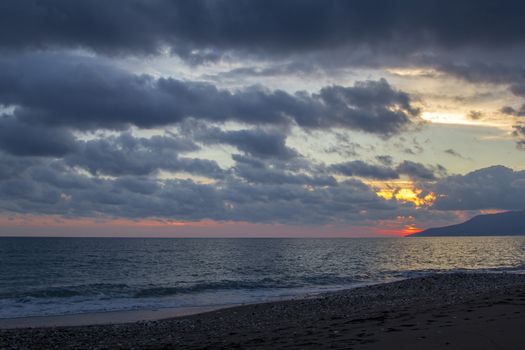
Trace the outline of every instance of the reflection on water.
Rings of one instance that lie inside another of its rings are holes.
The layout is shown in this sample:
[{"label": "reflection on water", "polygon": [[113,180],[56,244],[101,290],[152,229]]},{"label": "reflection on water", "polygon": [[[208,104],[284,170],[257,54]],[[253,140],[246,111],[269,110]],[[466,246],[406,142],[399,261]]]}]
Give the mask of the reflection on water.
[{"label": "reflection on water", "polygon": [[318,239],[188,239],[0,238],[0,317],[132,308],[187,306],[258,301],[277,297],[409,277],[424,273],[457,270],[510,270],[525,269],[525,237],[473,237],[463,238],[445,237],[441,238]]}]

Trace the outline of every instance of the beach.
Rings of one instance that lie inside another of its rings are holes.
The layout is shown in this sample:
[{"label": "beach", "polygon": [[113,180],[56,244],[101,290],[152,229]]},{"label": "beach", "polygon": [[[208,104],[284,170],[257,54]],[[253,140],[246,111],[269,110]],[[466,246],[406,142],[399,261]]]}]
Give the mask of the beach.
[{"label": "beach", "polygon": [[525,334],[522,328],[525,323],[525,275],[501,273],[453,273],[435,275],[329,293],[310,298],[239,306],[173,318],[114,324],[8,329],[0,329],[0,349],[77,349],[81,348],[98,349],[248,349],[253,348],[320,349],[376,349],[393,348],[416,349],[521,349],[525,341]]}]

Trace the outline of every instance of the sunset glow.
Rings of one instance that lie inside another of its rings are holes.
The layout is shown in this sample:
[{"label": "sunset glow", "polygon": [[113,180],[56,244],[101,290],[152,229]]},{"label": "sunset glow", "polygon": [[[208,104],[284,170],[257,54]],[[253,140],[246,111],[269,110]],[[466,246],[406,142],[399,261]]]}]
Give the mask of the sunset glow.
[{"label": "sunset glow", "polygon": [[[450,27],[430,17],[434,11],[390,2],[387,7],[400,7],[400,11],[378,15],[374,6],[355,7],[354,1],[306,2],[298,10],[296,2],[255,2],[240,6],[195,0],[190,7],[176,0],[165,9],[162,2],[133,2],[102,9],[88,1],[85,12],[75,5],[28,4],[27,12],[13,12],[7,19],[29,16],[3,29],[10,36],[0,49],[0,217],[17,219],[0,221],[0,235],[35,234],[57,227],[74,235],[135,234],[235,236],[328,236],[372,236],[386,232],[405,232],[453,223],[489,211],[521,210],[524,206],[525,95],[521,37],[513,33],[493,40],[491,25]],[[367,27],[379,19],[386,19],[372,30]],[[80,27],[96,23],[100,31]],[[452,14],[465,8],[453,4]],[[422,20],[407,22],[402,15]],[[132,36],[129,23],[137,25]],[[475,14],[470,10],[463,13],[469,18]]]},{"label": "sunset glow", "polygon": [[525,1],[514,0],[440,1],[386,0],[2,0],[0,8],[0,350],[39,349],[296,349],[478,349],[523,349],[525,270]]}]

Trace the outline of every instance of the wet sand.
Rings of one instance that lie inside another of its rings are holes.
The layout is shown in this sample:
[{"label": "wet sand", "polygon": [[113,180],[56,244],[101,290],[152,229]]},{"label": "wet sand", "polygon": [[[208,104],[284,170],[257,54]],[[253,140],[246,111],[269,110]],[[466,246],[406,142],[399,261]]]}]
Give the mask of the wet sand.
[{"label": "wet sand", "polygon": [[448,274],[437,275],[325,294],[313,299],[295,300],[241,306],[194,315],[162,320],[119,324],[65,327],[10,329],[0,330],[0,349],[77,349],[81,348],[98,349],[240,349],[263,348],[286,349],[423,349],[522,349],[525,342],[525,276],[513,274]]},{"label": "wet sand", "polygon": [[224,305],[220,306],[184,307],[178,308],[169,308],[138,310],[113,311],[51,316],[34,316],[15,318],[0,318],[0,329],[27,328],[58,327],[80,326],[91,325],[102,325],[126,323],[132,323],[142,321],[153,321],[205,313],[230,307],[234,307],[238,305]]}]

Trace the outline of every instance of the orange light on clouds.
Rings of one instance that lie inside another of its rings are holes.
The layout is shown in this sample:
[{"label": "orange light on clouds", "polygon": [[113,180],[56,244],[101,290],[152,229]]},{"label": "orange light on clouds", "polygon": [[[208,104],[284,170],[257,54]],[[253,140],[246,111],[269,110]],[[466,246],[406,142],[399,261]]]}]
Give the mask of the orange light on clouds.
[{"label": "orange light on clouds", "polygon": [[435,201],[436,197],[434,193],[430,192],[424,193],[424,191],[420,189],[414,188],[384,188],[377,191],[376,194],[378,196],[385,199],[390,200],[394,198],[399,201],[405,202],[409,202],[413,203],[416,207],[429,206]]},{"label": "orange light on clouds", "polygon": [[376,230],[377,234],[381,235],[396,236],[400,237],[405,236],[416,233],[422,231],[422,229],[418,228],[415,222],[415,218],[412,216],[399,216],[393,220],[383,220],[378,223],[378,227]]},{"label": "orange light on clouds", "polygon": [[407,225],[404,230],[401,231],[403,236],[405,236],[417,233],[422,231],[422,229],[418,228],[415,225],[411,224],[409,225]]},{"label": "orange light on clouds", "polygon": [[50,236],[73,237],[315,237],[319,238],[342,237],[402,236],[403,232],[398,229],[412,218],[404,218],[382,222],[370,226],[351,226],[345,223],[317,225],[289,225],[273,223],[258,223],[204,220],[191,222],[160,219],[142,219],[138,220],[105,218],[101,217],[91,218],[65,218],[57,216],[15,215],[5,216],[0,215],[0,236]]}]

